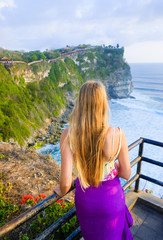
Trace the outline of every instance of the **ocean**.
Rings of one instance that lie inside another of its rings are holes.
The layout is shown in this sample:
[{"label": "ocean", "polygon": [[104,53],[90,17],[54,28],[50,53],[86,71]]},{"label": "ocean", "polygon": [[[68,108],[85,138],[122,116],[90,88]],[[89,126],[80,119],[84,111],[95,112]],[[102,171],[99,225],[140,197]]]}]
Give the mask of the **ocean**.
[{"label": "ocean", "polygon": [[[121,127],[124,131],[127,139],[128,145],[141,137],[147,138],[158,141],[163,142],[163,63],[144,63],[138,64],[130,64],[132,76],[133,85],[134,87],[130,98],[122,99],[113,99],[109,102],[109,106],[111,110],[111,115],[108,116],[109,121],[111,126],[117,126]],[[152,177],[159,180],[163,181],[163,172],[161,167],[149,164],[150,163],[143,162],[141,172],[145,175]],[[151,159],[163,162],[163,148],[155,146],[149,144],[145,144],[144,149],[143,156],[151,158]],[[37,151],[43,154],[50,154],[59,164],[61,160],[60,157],[59,143],[55,144],[57,145],[49,144],[45,145],[45,146]],[[145,191],[145,189],[152,190],[152,194],[158,197],[163,198],[163,189],[157,185],[141,179],[139,189]],[[138,154],[138,147],[137,147],[129,152],[130,161],[134,159]],[[136,172],[136,165],[132,169],[132,177]],[[122,184],[124,184],[125,180],[121,180]]]}]

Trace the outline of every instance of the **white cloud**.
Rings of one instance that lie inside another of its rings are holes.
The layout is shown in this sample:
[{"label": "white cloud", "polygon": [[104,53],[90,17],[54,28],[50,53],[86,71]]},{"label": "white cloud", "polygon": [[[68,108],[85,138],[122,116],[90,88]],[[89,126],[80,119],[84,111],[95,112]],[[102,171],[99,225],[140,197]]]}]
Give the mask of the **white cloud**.
[{"label": "white cloud", "polygon": [[75,14],[76,18],[81,19],[82,18],[82,14],[81,9],[76,9]]},{"label": "white cloud", "polygon": [[0,8],[9,7],[15,7],[16,6],[14,2],[14,0],[0,0]]},{"label": "white cloud", "polygon": [[0,0],[0,20],[4,20],[3,21],[7,18],[4,16],[5,15],[1,13],[3,8],[15,8],[16,6],[14,0]]},{"label": "white cloud", "polygon": [[5,20],[5,18],[0,12],[0,20]]},{"label": "white cloud", "polygon": [[128,62],[133,63],[139,63],[139,62],[143,63],[152,62],[154,63],[161,62],[163,63],[163,41],[144,41],[146,42],[141,42],[132,44],[128,46],[126,46],[125,51],[125,57],[127,61]]}]

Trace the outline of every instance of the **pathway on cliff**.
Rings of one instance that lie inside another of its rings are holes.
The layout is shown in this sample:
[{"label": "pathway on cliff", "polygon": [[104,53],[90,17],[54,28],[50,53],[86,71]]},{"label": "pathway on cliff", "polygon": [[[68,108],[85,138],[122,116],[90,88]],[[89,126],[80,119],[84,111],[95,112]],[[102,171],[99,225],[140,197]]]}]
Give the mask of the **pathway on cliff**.
[{"label": "pathway on cliff", "polygon": [[0,63],[5,64],[12,64],[16,63],[21,64],[26,64],[30,66],[31,65],[39,63],[46,62],[50,63],[55,62],[60,59],[66,56],[75,54],[76,53],[85,52],[83,51],[89,50],[95,47],[90,47],[88,48],[87,48],[75,50],[68,52],[64,53],[60,53],[60,56],[55,58],[56,59],[43,60],[43,59],[35,61],[33,61],[29,63],[27,63],[23,61],[0,61]]}]

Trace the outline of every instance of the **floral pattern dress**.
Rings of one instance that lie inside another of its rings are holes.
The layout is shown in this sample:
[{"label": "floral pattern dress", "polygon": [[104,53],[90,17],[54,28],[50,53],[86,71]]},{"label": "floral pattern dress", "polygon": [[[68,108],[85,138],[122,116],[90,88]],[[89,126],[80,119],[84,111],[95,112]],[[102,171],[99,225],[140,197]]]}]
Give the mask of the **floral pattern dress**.
[{"label": "floral pattern dress", "polygon": [[115,161],[110,161],[112,162],[105,163],[103,172],[103,176],[102,181],[105,181],[114,179],[118,174],[118,170],[117,170]]}]

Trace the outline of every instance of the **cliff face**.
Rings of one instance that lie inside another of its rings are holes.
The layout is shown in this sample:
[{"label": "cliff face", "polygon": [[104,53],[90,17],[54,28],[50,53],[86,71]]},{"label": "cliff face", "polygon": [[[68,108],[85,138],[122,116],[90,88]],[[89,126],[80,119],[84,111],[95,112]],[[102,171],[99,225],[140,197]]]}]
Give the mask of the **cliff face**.
[{"label": "cliff face", "polygon": [[14,62],[11,66],[6,66],[7,70],[5,68],[1,63],[0,66],[0,141],[16,141],[23,146],[28,140],[35,130],[44,125],[45,119],[58,116],[68,105],[70,101],[72,103],[81,86],[86,80],[99,80],[103,82],[106,88],[109,98],[121,98],[128,97],[132,90],[132,86],[130,68],[123,58],[124,48],[114,49],[99,47],[89,47],[89,48],[66,53],[61,55],[55,59],[48,61],[44,60],[36,63],[29,63],[31,64]]},{"label": "cliff face", "polygon": [[16,83],[19,84],[20,82],[20,80],[23,76],[25,83],[39,81],[47,77],[49,73],[51,68],[51,64],[50,64],[46,62],[41,62],[38,64],[29,65],[24,63],[22,64],[17,62],[13,62],[13,65],[12,65],[8,67],[11,74]]},{"label": "cliff face", "polygon": [[[84,81],[91,80],[99,80],[103,82],[106,87],[108,94],[110,98],[124,98],[129,97],[133,87],[132,82],[132,78],[129,65],[124,61],[123,57],[124,49],[112,49],[99,47],[95,47],[84,50],[72,52],[71,54],[58,57],[58,61],[61,59],[64,64],[67,57],[71,59],[74,63],[80,70],[80,76]],[[18,84],[22,76],[24,79],[25,83],[39,81],[49,76],[49,74],[51,67],[51,63],[45,62],[46,61],[30,65],[23,65],[17,64],[10,68],[11,74]],[[59,87],[63,87],[66,83],[64,80],[66,75],[69,75],[69,80],[75,85],[80,83],[74,74],[73,76],[73,72],[68,70],[63,72],[61,82],[59,82]],[[62,67],[59,71],[63,71]]]},{"label": "cliff face", "polygon": [[112,74],[111,75],[107,81],[105,82],[104,83],[106,87],[108,95],[111,97],[109,98],[124,98],[129,97],[130,93],[132,92],[133,86],[131,79],[132,79],[131,73],[129,68],[124,69],[120,68],[122,69],[117,70]]},{"label": "cliff face", "polygon": [[124,61],[123,57],[124,49],[113,49],[98,47],[94,48],[96,49],[91,49],[87,51],[83,51],[80,53],[76,54],[72,54],[70,57],[79,67],[81,69],[81,73],[83,77],[86,80],[98,80],[102,81],[106,88],[108,96],[111,98],[124,98],[129,97],[130,94],[133,88],[132,79],[132,78],[129,65]]}]

